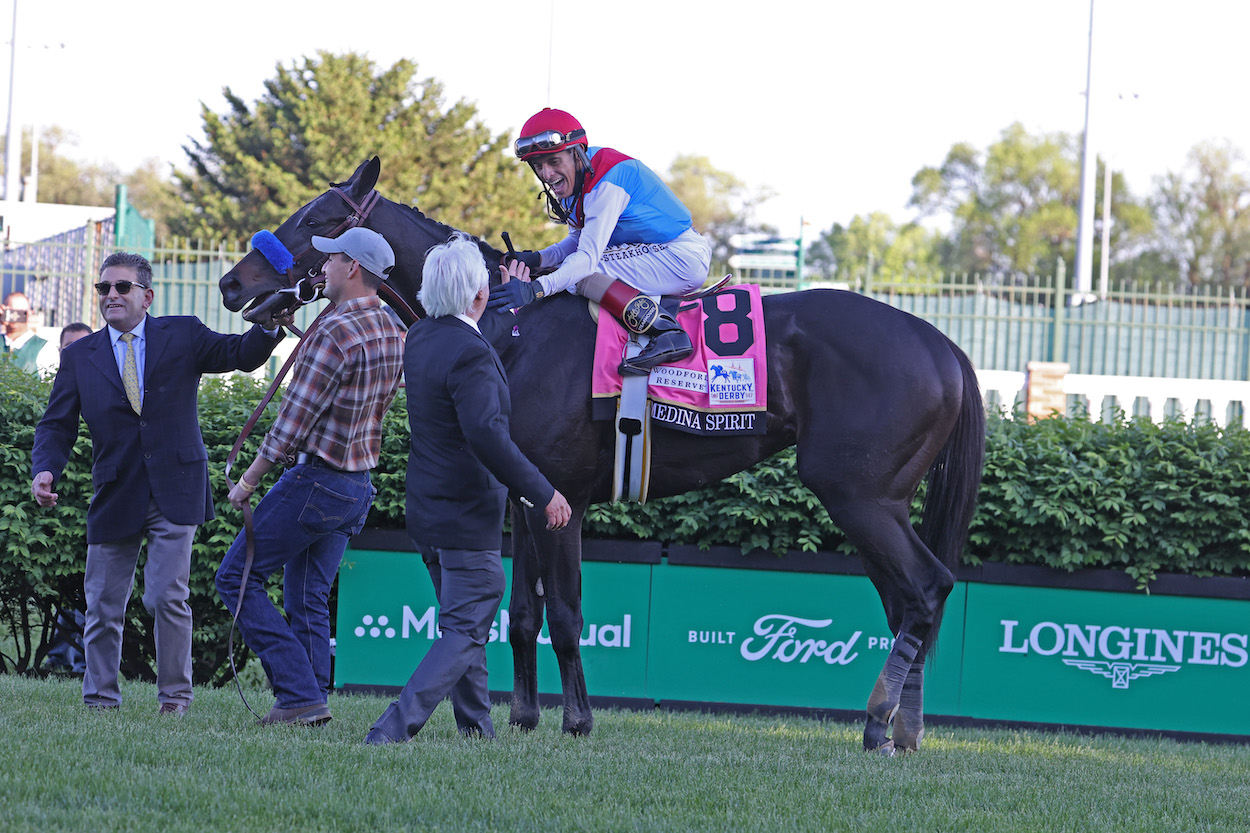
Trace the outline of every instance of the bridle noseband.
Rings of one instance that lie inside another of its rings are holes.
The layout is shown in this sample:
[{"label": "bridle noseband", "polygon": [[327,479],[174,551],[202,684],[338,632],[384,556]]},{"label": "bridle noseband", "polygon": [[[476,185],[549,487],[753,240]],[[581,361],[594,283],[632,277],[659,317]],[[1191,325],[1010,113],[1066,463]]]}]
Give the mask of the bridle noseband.
[{"label": "bridle noseband", "polygon": [[[292,295],[301,306],[310,303],[319,297],[324,282],[319,280],[322,268],[329,256],[319,252],[310,243],[293,256],[292,264],[285,273],[289,286],[276,291],[275,294]],[[345,189],[333,184],[329,190],[337,193],[353,210],[339,225],[323,236],[331,238],[336,238],[348,229],[363,225],[380,198],[380,194],[375,189],[370,191],[360,203],[354,201]],[[300,270],[300,261],[314,251],[318,255],[306,270]]]}]

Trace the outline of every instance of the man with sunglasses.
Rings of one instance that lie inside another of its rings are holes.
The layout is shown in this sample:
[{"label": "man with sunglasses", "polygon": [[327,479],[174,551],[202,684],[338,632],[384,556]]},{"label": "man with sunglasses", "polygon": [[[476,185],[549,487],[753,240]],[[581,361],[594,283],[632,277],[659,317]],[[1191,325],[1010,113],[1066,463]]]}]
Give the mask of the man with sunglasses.
[{"label": "man with sunglasses", "polygon": [[563,290],[574,291],[600,304],[633,333],[651,337],[641,354],[620,364],[622,374],[646,376],[654,365],[681,360],[692,353],[691,340],[671,316],[648,295],[682,295],[697,290],[707,279],[711,256],[710,243],[693,229],[691,214],[661,179],[644,164],[610,148],[590,147],[584,130],[576,119],[565,111],[545,107],[526,122],[515,145],[516,156],[528,163],[546,190],[550,217],[570,228],[567,238],[540,251],[521,251],[514,255],[533,270],[554,269],[531,282],[513,280],[492,289],[488,308],[503,312]]},{"label": "man with sunglasses", "polygon": [[86,601],[84,705],[95,710],[119,708],[122,698],[118,682],[125,612],[142,542],[147,541],[143,604],[154,617],[159,714],[183,716],[192,702],[191,671],[192,616],[188,601],[191,548],[198,525],[214,517],[205,448],[198,420],[198,391],[201,374],[256,369],[266,361],[281,338],[280,320],[239,335],[217,334],[193,316],[148,316],[153,297],[151,264],[139,254],[115,253],[104,259],[95,289],[105,326],[62,354],[47,409],[37,426],[32,454],[32,495],[41,507],[55,506],[59,495],[53,490],[77,439],[80,415],[92,434],[94,495],[87,513],[87,552],[84,583]]}]

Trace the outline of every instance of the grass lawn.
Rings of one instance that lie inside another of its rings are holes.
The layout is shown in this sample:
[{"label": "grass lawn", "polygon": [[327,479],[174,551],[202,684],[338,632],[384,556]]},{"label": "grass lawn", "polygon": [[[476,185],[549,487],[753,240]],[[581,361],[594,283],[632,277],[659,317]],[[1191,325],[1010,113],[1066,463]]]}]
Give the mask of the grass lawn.
[{"label": "grass lawn", "polygon": [[[528,735],[508,729],[505,705],[493,712],[499,736],[494,742],[461,739],[445,703],[414,743],[389,747],[364,747],[360,741],[388,700],[368,695],[333,698],[334,721],[319,730],[259,726],[231,690],[200,690],[186,719],[157,717],[154,685],[125,684],[126,703],[118,713],[91,713],[81,706],[78,680],[33,680],[0,674],[0,831],[543,831],[1090,831],[1245,831],[1250,817],[1250,747],[930,726],[921,754],[887,759],[860,751],[860,726],[786,717],[705,715],[667,712],[599,711],[594,734],[580,739],[561,735],[559,712],[545,710],[540,728]],[[262,715],[273,699],[257,689],[248,698]]]}]

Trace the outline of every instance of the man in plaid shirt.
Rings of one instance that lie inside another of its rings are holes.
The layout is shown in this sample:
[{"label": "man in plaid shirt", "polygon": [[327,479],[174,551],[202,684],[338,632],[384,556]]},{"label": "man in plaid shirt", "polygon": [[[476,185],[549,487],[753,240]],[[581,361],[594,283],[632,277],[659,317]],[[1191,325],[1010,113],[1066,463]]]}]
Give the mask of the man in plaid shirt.
[{"label": "man in plaid shirt", "polygon": [[[283,463],[287,469],[259,503],[254,514],[254,561],[242,588],[247,543],[241,530],[215,574],[218,593],[232,612],[248,645],[258,654],[273,687],[277,702],[261,722],[267,724],[319,725],[329,721],[330,656],[328,596],[349,538],[361,530],[375,494],[369,473],[379,460],[382,421],[396,394],[402,370],[405,330],[378,298],[378,288],[394,265],[394,251],[380,234],[358,226],[335,238],[312,237],[312,246],[330,256],[323,267],[325,296],[334,304],[303,346],[277,416],[254,460],[228,495],[231,503],[241,509],[273,466]],[[284,617],[268,599],[263,585],[278,569],[284,569]]]}]

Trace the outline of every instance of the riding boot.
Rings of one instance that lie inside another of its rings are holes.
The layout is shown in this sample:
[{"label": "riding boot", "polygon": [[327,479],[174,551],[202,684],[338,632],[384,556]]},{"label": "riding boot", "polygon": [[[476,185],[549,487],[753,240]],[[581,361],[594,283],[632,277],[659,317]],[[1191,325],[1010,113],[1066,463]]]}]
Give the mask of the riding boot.
[{"label": "riding boot", "polygon": [[637,356],[622,361],[618,371],[623,375],[647,375],[656,364],[676,362],[689,356],[694,352],[691,340],[670,314],[662,309],[654,300],[619,280],[614,280],[605,292],[600,302],[602,308],[614,315],[631,333],[650,336],[649,342]]}]

